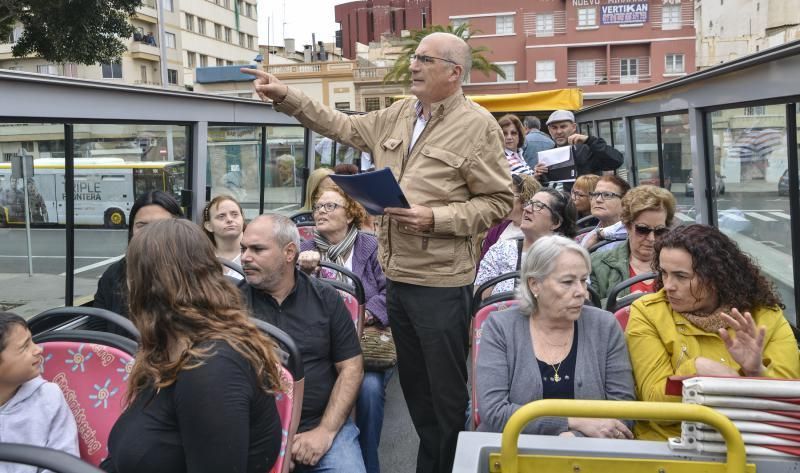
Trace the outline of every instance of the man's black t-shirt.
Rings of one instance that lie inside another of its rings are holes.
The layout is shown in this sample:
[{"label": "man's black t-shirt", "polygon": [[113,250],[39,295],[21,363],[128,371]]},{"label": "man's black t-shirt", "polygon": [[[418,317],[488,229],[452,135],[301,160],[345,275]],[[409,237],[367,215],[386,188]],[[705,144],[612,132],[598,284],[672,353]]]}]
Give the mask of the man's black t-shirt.
[{"label": "man's black t-shirt", "polygon": [[314,428],[319,425],[337,378],[336,363],[361,355],[361,348],[351,316],[336,290],[331,286],[295,270],[295,287],[280,306],[270,295],[242,281],[239,286],[250,308],[252,315],[281,329],[291,336],[300,351],[304,367],[305,379],[302,413],[298,431],[303,432]]}]

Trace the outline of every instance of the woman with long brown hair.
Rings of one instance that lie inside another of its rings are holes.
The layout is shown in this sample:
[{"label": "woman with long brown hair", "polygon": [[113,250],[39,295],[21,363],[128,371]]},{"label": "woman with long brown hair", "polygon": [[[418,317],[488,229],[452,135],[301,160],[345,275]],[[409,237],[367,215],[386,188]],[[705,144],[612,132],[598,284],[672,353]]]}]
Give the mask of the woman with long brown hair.
[{"label": "woman with long brown hair", "polygon": [[252,473],[269,471],[278,456],[281,442],[281,426],[272,391],[280,387],[279,361],[274,343],[250,322],[238,291],[224,276],[208,237],[195,224],[184,220],[168,219],[152,223],[130,242],[127,253],[127,276],[130,298],[130,318],[141,334],[140,347],[128,382],[127,407],[113,428],[109,440],[109,457],[102,465],[107,471],[144,473],[157,471],[194,472],[238,471]]}]

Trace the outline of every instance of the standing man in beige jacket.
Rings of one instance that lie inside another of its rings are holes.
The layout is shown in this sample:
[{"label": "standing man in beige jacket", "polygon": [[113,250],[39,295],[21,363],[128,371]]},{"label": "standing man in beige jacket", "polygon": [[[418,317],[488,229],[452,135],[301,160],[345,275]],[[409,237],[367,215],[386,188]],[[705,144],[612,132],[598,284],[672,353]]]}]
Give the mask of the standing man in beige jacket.
[{"label": "standing man in beige jacket", "polygon": [[325,136],[372,154],[376,168],[390,168],[411,205],[410,209],[388,208],[380,219],[379,259],[387,278],[387,307],[397,349],[399,377],[412,420],[420,439],[416,472],[427,473],[451,472],[458,433],[463,428],[468,400],[466,359],[468,352],[471,292],[481,234],[510,212],[512,200],[510,172],[504,156],[502,131],[490,113],[465,97],[460,87],[471,66],[471,48],[459,37],[446,33],[433,33],[423,39],[411,59],[412,93],[415,97],[396,102],[388,108],[361,115],[347,115],[315,102],[296,89],[290,88],[268,73],[259,70],[241,69],[256,76],[255,86],[260,98],[272,100],[276,109],[297,118],[304,125]]}]

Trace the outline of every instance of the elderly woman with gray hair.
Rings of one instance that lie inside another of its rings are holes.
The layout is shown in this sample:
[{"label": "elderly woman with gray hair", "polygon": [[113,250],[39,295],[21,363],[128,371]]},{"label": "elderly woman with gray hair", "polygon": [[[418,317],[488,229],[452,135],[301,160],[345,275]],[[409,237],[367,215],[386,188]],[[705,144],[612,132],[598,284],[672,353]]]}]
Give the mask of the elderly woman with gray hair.
[{"label": "elderly woman with gray hair", "polygon": [[[520,307],[494,313],[484,324],[476,370],[477,396],[481,419],[478,431],[501,432],[511,415],[524,404],[542,399],[634,400],[634,388],[631,366],[622,331],[613,316],[607,312],[584,305],[591,260],[586,250],[572,240],[561,236],[546,236],[539,239],[528,252],[521,267]],[[545,417],[528,424],[523,433],[530,434],[619,438],[633,438],[629,422],[611,419]]]}]

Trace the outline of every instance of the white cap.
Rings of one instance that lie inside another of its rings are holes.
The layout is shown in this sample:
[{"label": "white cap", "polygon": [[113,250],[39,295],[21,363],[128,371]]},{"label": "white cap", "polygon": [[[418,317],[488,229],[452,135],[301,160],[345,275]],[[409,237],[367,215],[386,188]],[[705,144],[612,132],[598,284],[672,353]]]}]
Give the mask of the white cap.
[{"label": "white cap", "polygon": [[574,113],[566,110],[555,110],[549,117],[545,125],[549,125],[555,122],[568,121],[575,123]]}]

